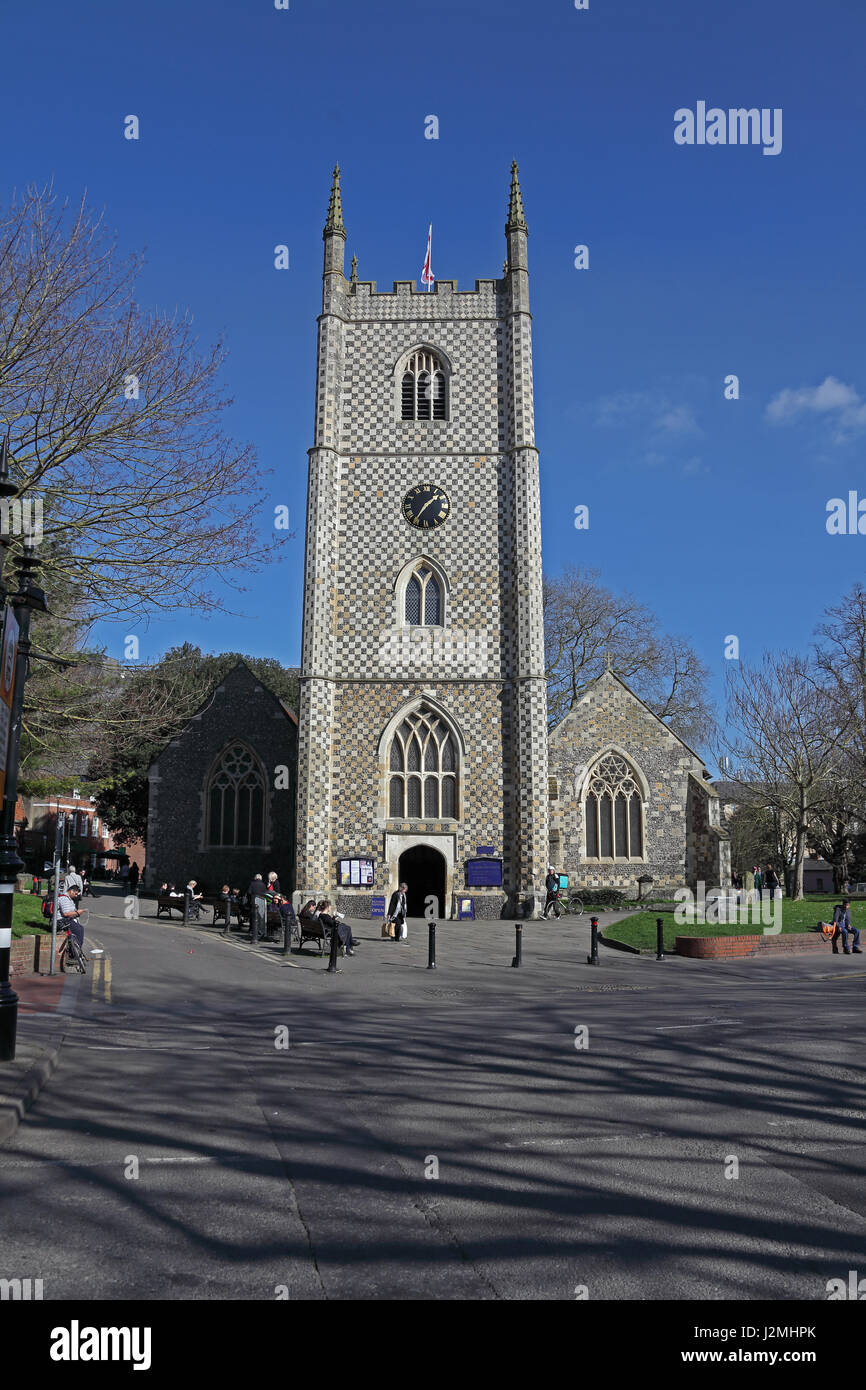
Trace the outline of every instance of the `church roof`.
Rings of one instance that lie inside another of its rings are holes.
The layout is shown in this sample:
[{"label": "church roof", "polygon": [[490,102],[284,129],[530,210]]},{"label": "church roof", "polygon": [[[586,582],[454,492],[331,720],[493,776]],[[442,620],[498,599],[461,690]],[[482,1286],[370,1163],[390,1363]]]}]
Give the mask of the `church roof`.
[{"label": "church roof", "polygon": [[608,667],[597,676],[588,681],[579,691],[571,707],[563,717],[549,732],[549,738],[561,729],[566,720],[574,713],[576,707],[592,689],[607,679],[622,686],[633,699],[637,702],[673,737],[705,768],[705,761],[676,731],[656,714],[651,708],[628,684],[621,676]]},{"label": "church roof", "polygon": [[334,167],[327,219],[323,234],[325,235],[336,232],[341,232],[345,234],[345,229],[342,210],[340,180],[340,168],[339,164]]},{"label": "church roof", "polygon": [[519,179],[519,171],[517,163],[513,160],[511,168],[511,184],[508,217],[506,229],[517,228],[528,230],[525,216]]},{"label": "church roof", "polygon": [[279,707],[281,711],[297,730],[298,724],[298,716],[283,699],[275,694],[265,682],[253,672],[246,662],[241,659],[213,684],[201,704],[181,729],[172,735],[151,758],[149,768],[158,760],[163,752],[177,740],[185,735],[194,721],[202,717],[210,707],[217,692],[228,681],[240,674],[247,677],[261,688]]}]

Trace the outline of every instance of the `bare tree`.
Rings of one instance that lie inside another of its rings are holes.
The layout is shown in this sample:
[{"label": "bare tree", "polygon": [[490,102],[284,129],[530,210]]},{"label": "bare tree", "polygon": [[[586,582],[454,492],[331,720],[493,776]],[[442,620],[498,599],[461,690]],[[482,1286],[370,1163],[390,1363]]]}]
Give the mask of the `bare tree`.
[{"label": "bare tree", "polygon": [[251,445],[237,445],[222,432],[221,415],[230,403],[217,379],[225,354],[222,344],[200,351],[188,317],[143,311],[133,298],[141,257],[122,258],[83,199],[76,209],[60,203],[50,187],[28,189],[0,214],[0,431],[10,434],[18,496],[43,501],[45,588],[55,602],[74,592],[80,621],[122,615],[132,623],[159,609],[215,609],[223,603],[207,586],[215,573],[238,589],[241,572],[261,564],[267,555],[252,523],[264,499]]},{"label": "bare tree", "polygon": [[713,737],[714,719],[707,693],[708,670],[685,638],[665,634],[652,610],[628,593],[616,595],[599,582],[599,571],[570,567],[558,577],[544,580],[545,627],[549,718],[555,725],[567,712],[586,684],[603,671],[608,658],[613,668],[657,714],[690,744],[696,745]]},{"label": "bare tree", "polygon": [[765,655],[760,666],[729,669],[727,677],[727,723],[719,741],[722,749],[732,757],[737,771],[727,775],[748,788],[773,815],[778,843],[787,835],[792,836],[791,861],[794,872],[794,898],[803,898],[803,863],[811,823],[832,797],[834,768],[848,728],[839,724],[817,668],[803,656],[784,653]]},{"label": "bare tree", "polygon": [[[816,661],[822,674],[828,700],[833,707],[835,723],[847,729],[835,770],[836,790],[834,812],[837,820],[851,823],[850,834],[866,822],[866,590],[858,582],[838,605],[825,611],[826,620],[817,628]],[[837,823],[836,834],[843,833]]]}]

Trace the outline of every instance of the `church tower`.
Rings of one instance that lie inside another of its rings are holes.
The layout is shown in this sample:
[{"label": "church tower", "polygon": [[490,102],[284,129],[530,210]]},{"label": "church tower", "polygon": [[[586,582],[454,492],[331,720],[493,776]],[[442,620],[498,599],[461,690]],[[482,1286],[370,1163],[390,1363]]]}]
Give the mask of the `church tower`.
[{"label": "church tower", "polygon": [[472,291],[442,279],[430,293],[406,280],[385,291],[344,271],[345,242],[339,167],[334,174],[324,238],[323,303],[319,320],[314,444],[309,454],[299,745],[296,882],[299,896],[327,896],[350,914],[369,917],[372,896],[390,893],[402,879],[409,885],[411,915],[421,915],[430,896],[446,918],[471,898],[476,918],[539,910],[548,853],[548,792],[538,455],[535,445],[526,224],[517,167],[513,164],[506,234],[507,258],[502,279],[477,280]]}]

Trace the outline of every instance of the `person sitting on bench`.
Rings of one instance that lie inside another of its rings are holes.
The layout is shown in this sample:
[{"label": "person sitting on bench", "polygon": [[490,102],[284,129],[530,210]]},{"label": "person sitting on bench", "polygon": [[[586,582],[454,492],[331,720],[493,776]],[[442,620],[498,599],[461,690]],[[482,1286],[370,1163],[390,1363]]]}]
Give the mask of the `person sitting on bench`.
[{"label": "person sitting on bench", "polygon": [[852,949],[849,945],[849,933],[853,938],[853,953],[862,954],[860,947],[860,933],[859,928],[852,928],[851,922],[850,903],[849,899],[845,898],[840,905],[835,906],[833,920],[836,930],[833,940],[832,949],[833,953],[838,953],[837,939],[841,935],[843,945],[843,952],[851,955]]},{"label": "person sitting on bench", "polygon": [[354,955],[355,943],[351,929],[344,919],[344,914],[330,912],[331,904],[327,899],[318,901],[316,906],[318,918],[326,929],[337,931],[338,938],[347,955]]}]

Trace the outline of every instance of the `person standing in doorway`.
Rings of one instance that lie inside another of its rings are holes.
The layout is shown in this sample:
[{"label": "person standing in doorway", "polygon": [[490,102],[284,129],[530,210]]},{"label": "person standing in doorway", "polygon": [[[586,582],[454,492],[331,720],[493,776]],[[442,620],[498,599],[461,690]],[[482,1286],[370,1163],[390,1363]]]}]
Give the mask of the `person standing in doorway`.
[{"label": "person standing in doorway", "polygon": [[395,931],[394,940],[407,940],[407,928],[406,924],[407,912],[407,886],[406,882],[401,882],[397,890],[391,896],[388,911],[388,919],[394,923]]},{"label": "person standing in doorway", "polygon": [[138,864],[133,862],[128,874],[128,887],[131,894],[136,894],[138,885],[140,872]]}]

